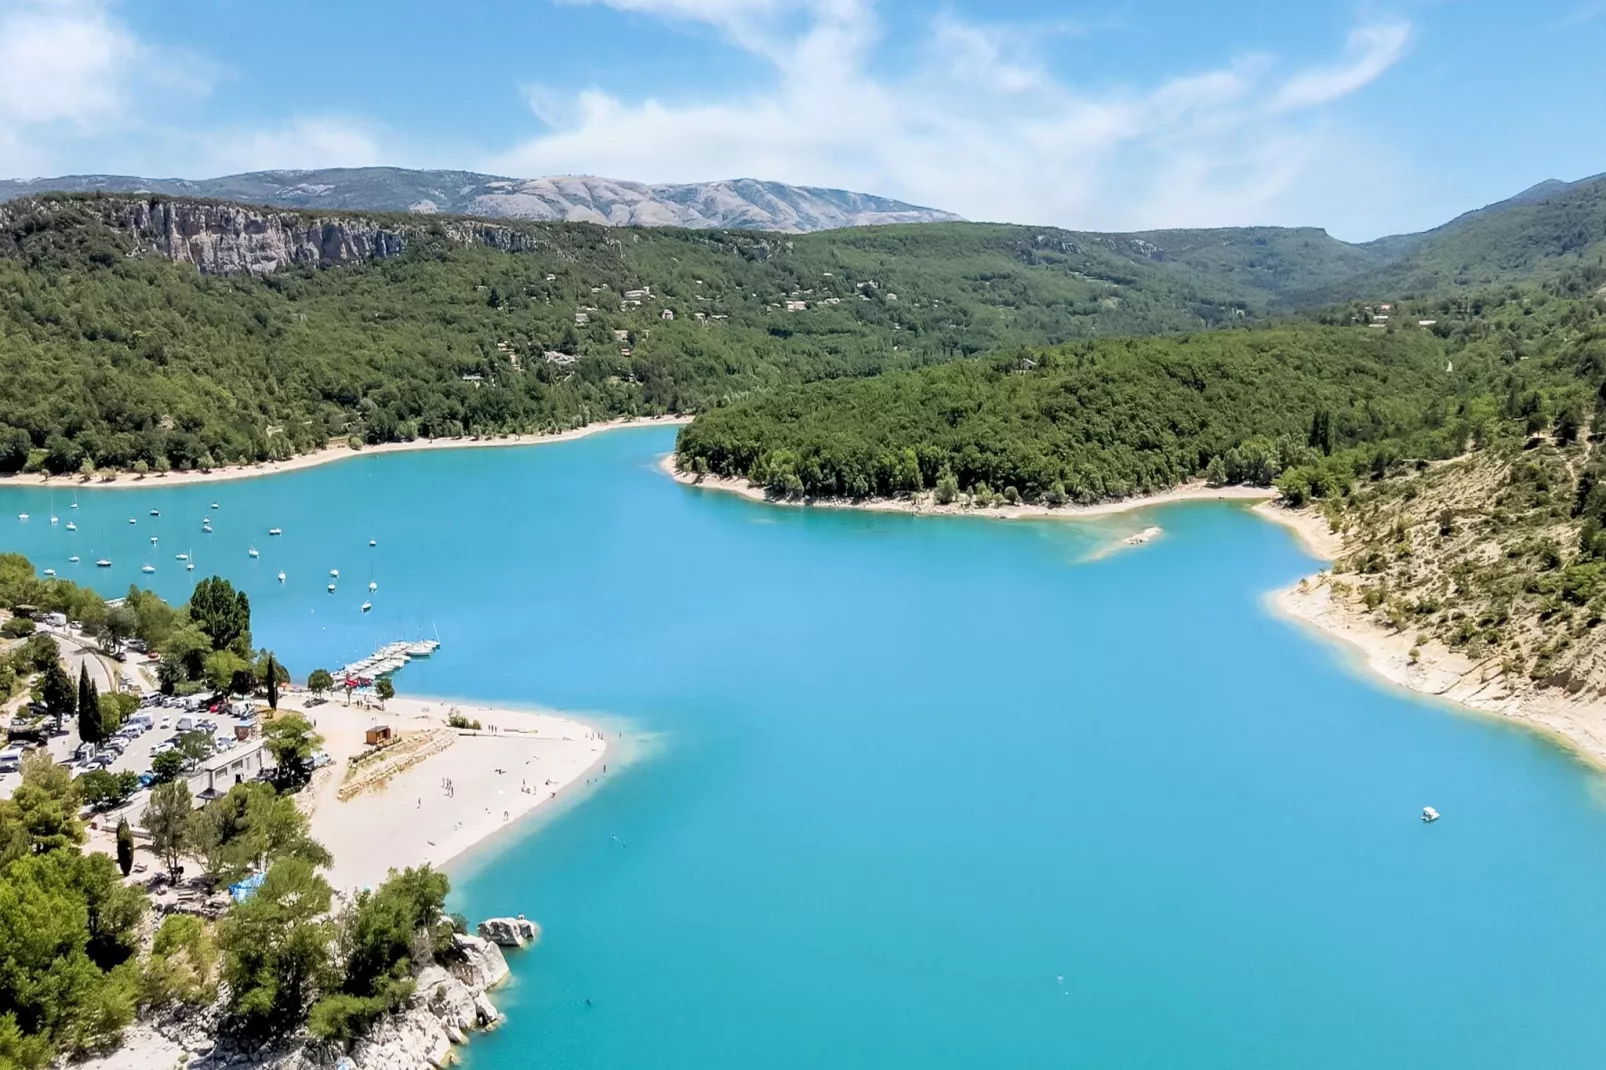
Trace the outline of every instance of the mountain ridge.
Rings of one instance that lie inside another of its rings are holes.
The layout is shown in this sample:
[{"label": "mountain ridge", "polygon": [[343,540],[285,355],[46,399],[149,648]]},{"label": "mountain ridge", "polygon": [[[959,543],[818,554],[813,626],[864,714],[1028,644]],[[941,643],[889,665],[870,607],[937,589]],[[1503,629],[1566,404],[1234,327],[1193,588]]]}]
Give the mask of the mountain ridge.
[{"label": "mountain ridge", "polygon": [[71,193],[149,194],[212,199],[303,210],[393,212],[471,216],[528,221],[588,222],[614,226],[676,226],[691,229],[750,229],[797,234],[852,226],[958,221],[961,217],[948,212],[865,193],[744,178],[701,183],[651,184],[590,176],[559,176],[525,179],[463,171],[376,167],[260,171],[200,180],[119,175],[73,175],[31,179],[0,180],[0,202],[52,192]]}]

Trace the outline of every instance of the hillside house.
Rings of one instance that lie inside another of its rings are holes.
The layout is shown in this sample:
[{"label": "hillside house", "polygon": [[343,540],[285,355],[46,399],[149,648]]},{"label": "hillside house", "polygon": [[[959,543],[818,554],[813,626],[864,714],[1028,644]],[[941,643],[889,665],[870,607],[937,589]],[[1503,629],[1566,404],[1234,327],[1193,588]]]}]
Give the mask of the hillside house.
[{"label": "hillside house", "polygon": [[666,322],[675,320],[675,312],[671,309],[666,308],[661,311],[660,316],[661,320]]}]

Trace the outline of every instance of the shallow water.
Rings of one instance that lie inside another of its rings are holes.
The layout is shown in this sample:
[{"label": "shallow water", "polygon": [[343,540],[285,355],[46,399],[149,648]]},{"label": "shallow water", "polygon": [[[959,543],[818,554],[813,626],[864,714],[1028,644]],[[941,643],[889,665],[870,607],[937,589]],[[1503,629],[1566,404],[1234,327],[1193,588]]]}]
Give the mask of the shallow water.
[{"label": "shallow water", "polygon": [[[441,653],[400,673],[401,690],[613,713],[655,745],[538,833],[509,836],[459,869],[456,904],[472,917],[521,911],[543,922],[542,944],[514,957],[515,982],[498,996],[510,1022],[468,1047],[469,1070],[521,1067],[1589,1067],[1604,1061],[1606,824],[1598,777],[1549,742],[1491,720],[1453,714],[1362,679],[1339,652],[1267,613],[1262,593],[1314,568],[1284,532],[1231,505],[1178,505],[1119,522],[1166,527],[1157,543],[1088,563],[1110,527],[777,509],[676,485],[653,469],[674,432],[652,428],[527,449],[388,454],[267,479],[163,490],[80,492],[76,537],[49,527],[46,492],[0,489],[0,544],[117,593],[151,560],[155,590],[182,600],[193,579],[171,555],[194,547],[202,576],[220,570],[250,591],[258,637],[302,676],[393,638],[440,633]],[[370,576],[380,584],[370,615],[358,612]],[[1427,803],[1446,815],[1431,828],[1416,819]],[[335,596],[323,592],[330,567],[343,573]],[[199,533],[213,500],[216,533]]]}]

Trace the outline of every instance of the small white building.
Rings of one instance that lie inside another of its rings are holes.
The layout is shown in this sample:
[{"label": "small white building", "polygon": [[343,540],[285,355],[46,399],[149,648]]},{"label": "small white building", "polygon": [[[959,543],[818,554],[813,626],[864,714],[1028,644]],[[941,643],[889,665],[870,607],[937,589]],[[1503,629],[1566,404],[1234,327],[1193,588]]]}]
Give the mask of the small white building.
[{"label": "small white building", "polygon": [[675,312],[671,309],[665,308],[660,312],[660,317],[664,322],[673,321],[675,317]]},{"label": "small white building", "polygon": [[249,740],[234,748],[217,754],[201,763],[188,779],[192,797],[199,802],[205,802],[227,793],[230,788],[257,778],[267,765],[268,757],[263,741],[258,738]]}]

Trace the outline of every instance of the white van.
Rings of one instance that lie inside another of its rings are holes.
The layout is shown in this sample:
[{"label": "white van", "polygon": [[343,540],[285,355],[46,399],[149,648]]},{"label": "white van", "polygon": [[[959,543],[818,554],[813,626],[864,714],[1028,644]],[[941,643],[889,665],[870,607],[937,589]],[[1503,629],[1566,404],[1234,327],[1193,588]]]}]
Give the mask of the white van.
[{"label": "white van", "polygon": [[19,771],[24,750],[19,746],[13,746],[0,751],[0,773]]},{"label": "white van", "polygon": [[186,732],[191,731],[197,726],[194,717],[185,716],[179,718],[176,724],[176,731],[181,732]]}]

